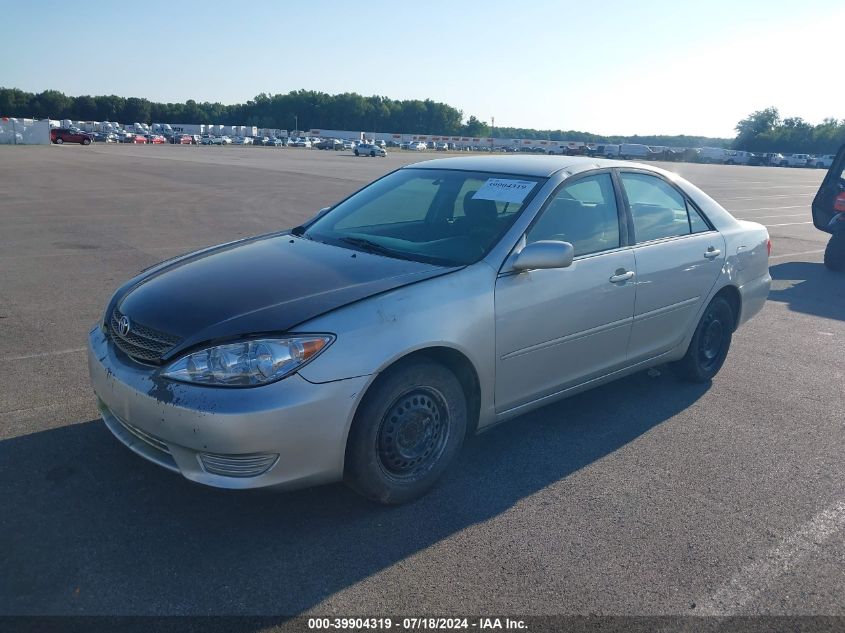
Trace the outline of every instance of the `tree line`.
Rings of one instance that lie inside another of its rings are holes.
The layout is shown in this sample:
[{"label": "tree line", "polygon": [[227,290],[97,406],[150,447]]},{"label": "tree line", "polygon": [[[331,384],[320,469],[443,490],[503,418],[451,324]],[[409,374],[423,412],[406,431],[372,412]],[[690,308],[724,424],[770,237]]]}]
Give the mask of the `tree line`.
[{"label": "tree line", "polygon": [[734,142],[734,148],[755,152],[805,153],[812,154],[834,154],[841,145],[845,144],[845,119],[827,118],[821,123],[814,125],[799,117],[788,117],[782,119],[777,108],[770,107],[763,110],[755,111],[736,125],[737,136]]},{"label": "tree line", "polygon": [[252,125],[264,128],[294,130],[296,125],[303,130],[315,128],[378,131],[392,130],[424,134],[467,134],[478,135],[481,131],[479,121],[473,117],[463,124],[463,112],[446,104],[428,100],[396,100],[380,96],[365,97],[355,93],[331,95],[322,92],[301,90],[272,95],[262,93],[245,103],[229,105],[189,100],[183,103],[160,103],[141,98],[110,95],[72,97],[55,90],[31,93],[12,88],[0,88],[0,115],[41,119],[42,118],[101,121],[118,121],[124,123],[188,123],[195,124]]},{"label": "tree line", "polygon": [[546,130],[493,126],[471,115],[464,122],[464,112],[449,105],[431,100],[396,100],[381,96],[363,96],[356,93],[330,94],[317,91],[298,90],[283,94],[260,94],[245,103],[227,105],[216,102],[159,103],[142,98],[110,95],[90,96],[69,96],[55,90],[32,93],[13,88],[0,88],[0,116],[39,118],[150,123],[176,123],[246,125],[275,129],[334,129],[480,137],[514,138],[558,141],[563,140],[603,143],[640,143],[648,145],[684,147],[717,146],[760,152],[809,153],[818,154],[834,153],[845,140],[845,121],[829,118],[815,126],[798,117],[781,118],[777,109],[772,107],[751,114],[736,125],[736,139],[681,135],[609,136],[573,130]]}]

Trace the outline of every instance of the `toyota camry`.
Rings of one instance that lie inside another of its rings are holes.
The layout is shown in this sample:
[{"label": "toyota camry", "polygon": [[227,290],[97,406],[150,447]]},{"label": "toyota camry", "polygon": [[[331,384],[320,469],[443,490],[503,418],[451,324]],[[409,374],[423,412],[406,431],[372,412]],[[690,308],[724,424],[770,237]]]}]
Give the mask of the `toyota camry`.
[{"label": "toyota camry", "polygon": [[769,292],[769,234],[760,224],[737,220],[699,188],[670,172],[640,164],[578,157],[509,155],[436,159],[395,170],[297,227],[208,248],[169,260],[141,272],[116,291],[89,337],[90,376],[104,422],[114,435],[137,454],[194,482],[223,488],[296,487],[343,480],[366,497],[385,503],[402,503],[425,493],[458,458],[464,438],[530,410],[654,365],[671,364],[683,379],[709,382],[723,366],[734,331],[762,308]]}]

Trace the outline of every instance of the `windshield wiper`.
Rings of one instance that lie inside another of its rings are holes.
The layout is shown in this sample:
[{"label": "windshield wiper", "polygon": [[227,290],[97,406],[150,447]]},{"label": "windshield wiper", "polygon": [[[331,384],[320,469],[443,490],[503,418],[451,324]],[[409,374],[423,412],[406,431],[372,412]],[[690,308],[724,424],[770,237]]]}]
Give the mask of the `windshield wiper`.
[{"label": "windshield wiper", "polygon": [[366,251],[385,255],[402,259],[409,259],[411,258],[407,255],[389,248],[383,245],[365,238],[353,237],[340,237],[339,241],[355,246],[359,247]]}]

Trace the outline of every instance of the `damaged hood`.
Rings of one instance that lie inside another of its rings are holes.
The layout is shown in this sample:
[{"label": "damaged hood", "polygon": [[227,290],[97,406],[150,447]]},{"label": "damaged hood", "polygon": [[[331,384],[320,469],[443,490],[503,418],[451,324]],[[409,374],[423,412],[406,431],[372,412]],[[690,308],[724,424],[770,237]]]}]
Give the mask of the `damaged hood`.
[{"label": "damaged hood", "polygon": [[450,272],[457,269],[365,253],[281,233],[249,239],[204,250],[165,262],[146,271],[123,286],[112,299],[106,317],[116,308],[133,323],[181,340],[161,358],[165,362],[197,344],[255,334],[281,333],[324,313],[373,295]]}]

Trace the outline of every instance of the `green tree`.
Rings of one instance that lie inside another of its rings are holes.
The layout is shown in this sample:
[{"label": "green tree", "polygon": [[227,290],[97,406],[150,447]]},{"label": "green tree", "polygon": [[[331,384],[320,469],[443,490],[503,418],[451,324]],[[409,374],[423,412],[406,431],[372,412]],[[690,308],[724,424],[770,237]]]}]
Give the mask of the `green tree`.
[{"label": "green tree", "polygon": [[490,129],[486,122],[481,121],[473,115],[468,119],[466,124],[462,127],[462,133],[468,136],[477,137],[489,137]]}]

